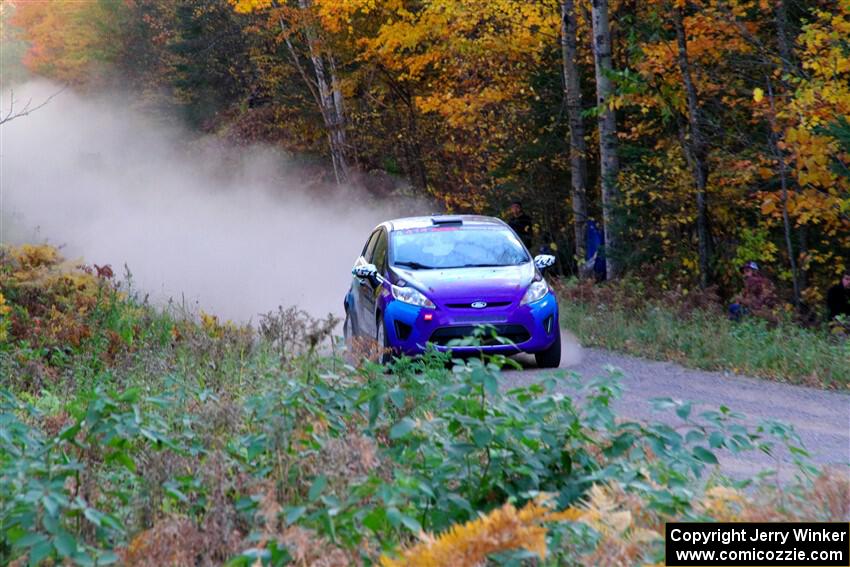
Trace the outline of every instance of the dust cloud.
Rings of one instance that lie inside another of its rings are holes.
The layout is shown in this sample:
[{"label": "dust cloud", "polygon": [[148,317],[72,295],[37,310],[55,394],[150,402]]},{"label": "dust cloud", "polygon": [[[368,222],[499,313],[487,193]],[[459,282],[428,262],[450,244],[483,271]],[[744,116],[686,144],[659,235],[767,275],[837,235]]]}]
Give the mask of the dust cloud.
[{"label": "dust cloud", "polygon": [[[64,256],[112,266],[117,275],[128,265],[136,288],[160,303],[171,298],[195,311],[200,308],[228,319],[248,321],[280,305],[296,305],[314,315],[341,314],[343,297],[350,282],[350,269],[372,227],[389,217],[425,213],[428,207],[408,201],[390,208],[352,188],[339,188],[311,181],[316,173],[270,147],[231,148],[219,141],[193,139],[166,115],[156,118],[133,111],[133,100],[125,96],[85,96],[66,90],[38,111],[0,127],[0,243],[47,242],[61,246]],[[42,80],[15,88],[16,101],[43,100],[59,88]],[[0,99],[1,108],[8,108],[8,91]]]}]

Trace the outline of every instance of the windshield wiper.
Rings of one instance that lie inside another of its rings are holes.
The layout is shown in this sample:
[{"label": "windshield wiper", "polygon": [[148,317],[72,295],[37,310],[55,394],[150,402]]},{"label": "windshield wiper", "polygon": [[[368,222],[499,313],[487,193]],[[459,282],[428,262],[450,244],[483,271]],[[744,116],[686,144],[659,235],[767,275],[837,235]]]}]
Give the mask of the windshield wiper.
[{"label": "windshield wiper", "polygon": [[409,267],[416,270],[423,269],[435,269],[433,266],[425,265],[415,261],[398,261],[393,263],[397,266],[402,266]]},{"label": "windshield wiper", "polygon": [[481,267],[503,267],[509,265],[509,264],[484,263],[471,263],[469,264],[464,264],[456,267],[462,268]]}]

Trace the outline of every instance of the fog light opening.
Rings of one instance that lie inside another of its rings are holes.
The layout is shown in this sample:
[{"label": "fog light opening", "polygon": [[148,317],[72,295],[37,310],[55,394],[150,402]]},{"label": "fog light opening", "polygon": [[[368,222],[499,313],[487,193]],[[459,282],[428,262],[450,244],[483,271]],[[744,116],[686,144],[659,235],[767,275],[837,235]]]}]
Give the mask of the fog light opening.
[{"label": "fog light opening", "polygon": [[408,339],[412,331],[412,326],[399,321],[395,321],[395,325],[396,335],[398,339],[404,341]]}]

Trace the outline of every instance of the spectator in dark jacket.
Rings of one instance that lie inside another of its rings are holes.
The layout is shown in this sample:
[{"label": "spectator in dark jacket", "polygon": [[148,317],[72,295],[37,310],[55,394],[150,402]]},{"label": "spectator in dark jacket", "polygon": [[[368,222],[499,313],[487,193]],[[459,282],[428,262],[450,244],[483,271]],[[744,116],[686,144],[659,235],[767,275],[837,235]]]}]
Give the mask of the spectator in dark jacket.
[{"label": "spectator in dark jacket", "polygon": [[850,318],[850,268],[843,275],[841,281],[829,289],[827,296],[827,303],[828,319],[831,321],[840,315]]},{"label": "spectator in dark jacket", "polygon": [[507,224],[516,232],[527,248],[531,249],[533,232],[531,219],[524,211],[521,202],[517,200],[511,203],[510,210],[510,217]]}]

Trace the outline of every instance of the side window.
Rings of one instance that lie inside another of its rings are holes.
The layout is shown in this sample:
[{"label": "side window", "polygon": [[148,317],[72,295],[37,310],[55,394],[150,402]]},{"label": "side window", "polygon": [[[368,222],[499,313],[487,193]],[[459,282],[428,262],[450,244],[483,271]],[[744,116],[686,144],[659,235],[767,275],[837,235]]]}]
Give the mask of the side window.
[{"label": "side window", "polygon": [[371,262],[382,272],[386,266],[386,262],[388,249],[388,242],[387,233],[383,230],[381,230],[376,244]]},{"label": "side window", "polygon": [[371,263],[375,247],[379,236],[382,231],[379,229],[372,233],[369,239],[364,247],[362,254],[367,263]]}]

